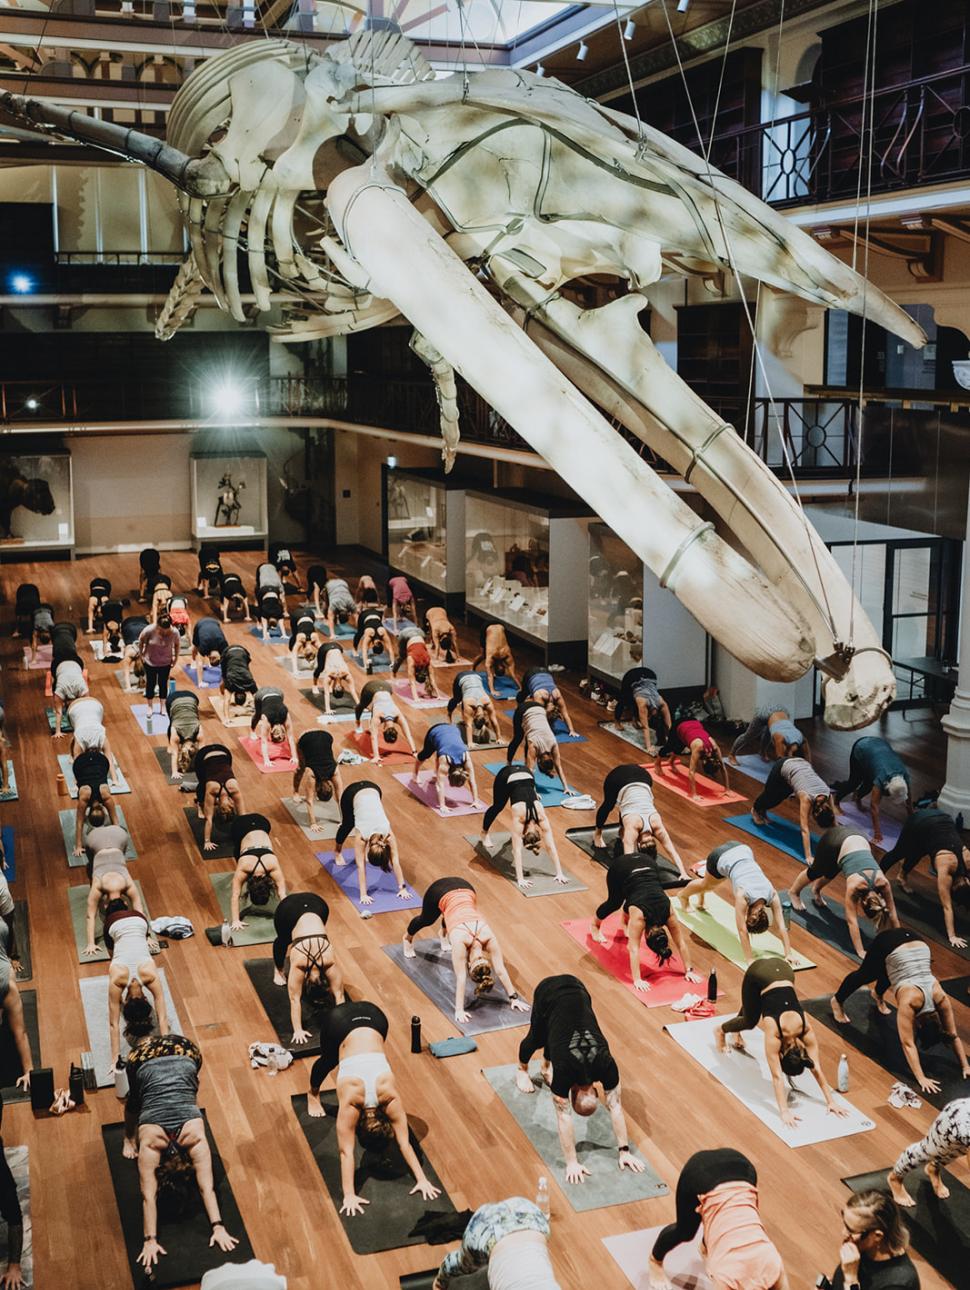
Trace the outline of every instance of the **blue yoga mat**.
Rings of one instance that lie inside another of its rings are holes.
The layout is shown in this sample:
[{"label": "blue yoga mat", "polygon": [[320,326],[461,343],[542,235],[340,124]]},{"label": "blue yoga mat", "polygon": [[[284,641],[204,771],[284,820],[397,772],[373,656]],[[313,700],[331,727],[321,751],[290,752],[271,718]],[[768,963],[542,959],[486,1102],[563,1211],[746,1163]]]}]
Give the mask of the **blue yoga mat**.
[{"label": "blue yoga mat", "polygon": [[518,692],[518,687],[509,676],[495,676],[495,691],[490,690],[487,677],[487,673],[483,670],[479,670],[477,675],[481,678],[486,691],[500,698],[515,698]]},{"label": "blue yoga mat", "polygon": [[[206,664],[203,668],[203,674],[202,678],[206,687],[218,686],[222,678],[221,667]],[[197,668],[185,663],[184,670],[192,684],[199,686],[199,677]]]},{"label": "blue yoga mat", "polygon": [[[801,833],[799,825],[789,820],[770,816],[765,826],[756,824],[748,814],[726,817],[724,822],[739,830],[771,845],[780,851],[803,863]],[[818,844],[819,836],[814,834],[810,834],[812,848]]]},{"label": "blue yoga mat", "polygon": [[[374,655],[373,652],[369,655],[372,666],[372,674],[390,674],[392,667],[391,661],[386,654],[380,654]],[[359,653],[348,651],[347,656],[358,668],[365,671],[365,665]]]},{"label": "blue yoga mat", "polygon": [[[283,639],[283,633],[278,626],[269,630],[268,639],[278,641]],[[250,628],[250,635],[265,643],[261,629],[257,627]]]},{"label": "blue yoga mat", "polygon": [[[560,806],[565,799],[566,795],[560,785],[558,780],[552,779],[536,769],[533,773],[540,801],[546,808]],[[500,772],[505,766],[506,762],[491,762],[485,764],[485,768],[494,776]]]},{"label": "blue yoga mat", "polygon": [[0,832],[6,863],[6,867],[3,874],[9,884],[16,880],[15,844],[14,835],[14,830],[12,826],[4,826]]},{"label": "blue yoga mat", "polygon": [[[355,636],[355,629],[350,623],[335,623],[335,631],[334,635],[339,638],[349,638]],[[326,620],[316,620],[315,625],[316,629],[324,634],[329,635],[329,630]]]}]

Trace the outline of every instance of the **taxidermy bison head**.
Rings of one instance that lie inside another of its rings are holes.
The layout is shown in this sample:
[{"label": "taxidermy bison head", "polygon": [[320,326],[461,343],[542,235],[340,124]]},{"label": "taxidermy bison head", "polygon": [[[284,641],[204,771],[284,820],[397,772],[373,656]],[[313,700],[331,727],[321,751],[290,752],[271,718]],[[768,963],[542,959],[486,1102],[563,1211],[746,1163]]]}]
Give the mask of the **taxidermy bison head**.
[{"label": "taxidermy bison head", "polygon": [[50,515],[55,510],[55,503],[48,483],[44,480],[36,478],[26,481],[20,504],[30,511],[44,515]]}]

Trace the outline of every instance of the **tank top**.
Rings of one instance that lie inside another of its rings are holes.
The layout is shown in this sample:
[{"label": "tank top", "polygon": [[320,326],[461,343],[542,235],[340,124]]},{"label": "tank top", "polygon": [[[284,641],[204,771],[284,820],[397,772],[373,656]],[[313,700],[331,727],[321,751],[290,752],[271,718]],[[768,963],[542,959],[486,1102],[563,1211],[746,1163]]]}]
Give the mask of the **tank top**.
[{"label": "tank top", "polygon": [[621,820],[625,817],[631,815],[639,815],[646,823],[656,810],[654,798],[651,786],[642,782],[635,782],[624,785],[619,791],[617,798],[618,807]]},{"label": "tank top", "polygon": [[676,730],[677,736],[688,749],[695,740],[700,740],[707,751],[712,751],[714,745],[711,737],[699,720],[691,718],[678,723]]},{"label": "tank top", "polygon": [[830,788],[820,777],[809,762],[803,758],[787,758],[781,763],[781,776],[789,786],[793,795],[803,793],[811,797],[829,796]]},{"label": "tank top", "polygon": [[124,853],[116,848],[107,848],[97,851],[92,859],[91,880],[92,884],[108,873],[116,873],[122,876],[126,881],[130,883],[130,876],[126,863]]},{"label": "tank top", "polygon": [[786,744],[801,746],[804,741],[804,737],[798,727],[789,718],[777,720],[769,725],[769,734],[773,736],[777,735],[782,737]]},{"label": "tank top", "polygon": [[472,673],[459,678],[459,690],[462,702],[483,706],[487,703],[487,697],[481,677],[476,673]]},{"label": "tank top", "polygon": [[797,1012],[804,1022],[804,1011],[793,986],[789,985],[784,985],[762,991],[760,1006],[762,1018],[772,1018],[781,1034],[780,1017],[783,1013],[790,1011]]},{"label": "tank top", "polygon": [[378,690],[373,695],[371,707],[372,715],[382,718],[396,718],[398,714],[392,693],[388,690]]},{"label": "tank top", "polygon": [[556,738],[551,729],[545,709],[540,705],[527,707],[523,712],[522,723],[522,729],[528,743],[539,752],[543,753],[552,751],[556,745]]},{"label": "tank top", "polygon": [[550,673],[546,672],[536,672],[529,680],[529,692],[532,696],[538,691],[547,691],[551,693],[556,689],[555,681]]},{"label": "tank top", "polygon": [[931,970],[931,954],[928,945],[921,941],[909,941],[893,950],[886,958],[886,974],[894,989],[900,986],[914,986],[920,989],[923,995],[923,1002],[919,1010],[920,1015],[935,1011],[933,992],[938,983]]},{"label": "tank top", "polygon": [[379,1103],[377,1088],[378,1079],[385,1074],[389,1074],[391,1069],[385,1055],[380,1052],[364,1052],[345,1057],[338,1066],[336,1080],[352,1078],[359,1079],[364,1083],[364,1108],[378,1107]]},{"label": "tank top", "polygon": [[377,789],[367,788],[357,793],[353,800],[354,824],[361,837],[365,839],[375,835],[387,835],[391,833],[391,826],[382,805],[382,799]]},{"label": "tank top", "polygon": [[879,873],[879,868],[870,852],[866,851],[853,851],[840,858],[839,867],[843,875],[847,878],[851,876],[860,875],[866,877],[870,890],[874,887],[876,879]]},{"label": "tank top", "polygon": [[452,765],[463,765],[467,758],[467,749],[458,726],[448,723],[439,723],[429,731],[437,755],[446,757]]},{"label": "tank top", "polygon": [[758,864],[750,847],[745,844],[734,844],[728,843],[715,860],[715,866],[720,876],[728,878],[735,892],[740,892],[749,903],[761,899],[769,903],[773,900],[775,892],[773,887]]},{"label": "tank top", "polygon": [[182,741],[191,739],[198,734],[200,728],[198,699],[193,695],[185,695],[173,700],[170,707],[170,723],[171,727]]},{"label": "tank top", "polygon": [[463,924],[478,924],[484,921],[477,905],[476,893],[469,888],[456,888],[444,894],[439,903],[439,909],[443,917],[448,935],[456,928]]}]

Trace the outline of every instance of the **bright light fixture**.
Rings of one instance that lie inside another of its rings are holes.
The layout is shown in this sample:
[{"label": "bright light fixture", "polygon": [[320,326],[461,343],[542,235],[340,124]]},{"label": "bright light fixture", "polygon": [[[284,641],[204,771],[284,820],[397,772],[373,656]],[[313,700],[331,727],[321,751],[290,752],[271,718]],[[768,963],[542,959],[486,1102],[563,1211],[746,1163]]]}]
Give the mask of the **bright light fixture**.
[{"label": "bright light fixture", "polygon": [[397,456],[391,455],[386,458],[386,464],[389,469],[395,469],[397,466]]},{"label": "bright light fixture", "polygon": [[627,22],[624,29],[623,36],[626,41],[632,41],[636,31],[636,25],[631,17]]},{"label": "bright light fixture", "polygon": [[584,42],[581,41],[576,54],[577,61],[585,61],[588,54],[588,45]]},{"label": "bright light fixture", "polygon": [[10,282],[10,286],[12,291],[17,294],[28,294],[33,291],[34,284],[30,276],[25,273],[20,272],[16,272],[11,275]]},{"label": "bright light fixture", "polygon": [[26,399],[25,404],[26,408],[31,411],[36,410],[40,406],[38,401],[35,397],[31,396]]},{"label": "bright light fixture", "polygon": [[214,411],[217,416],[230,417],[242,411],[246,401],[244,391],[237,385],[229,381],[224,381],[213,390],[212,398]]},{"label": "bright light fixture", "polygon": [[677,9],[679,13],[685,13],[688,9],[690,4],[690,0],[678,0]]}]

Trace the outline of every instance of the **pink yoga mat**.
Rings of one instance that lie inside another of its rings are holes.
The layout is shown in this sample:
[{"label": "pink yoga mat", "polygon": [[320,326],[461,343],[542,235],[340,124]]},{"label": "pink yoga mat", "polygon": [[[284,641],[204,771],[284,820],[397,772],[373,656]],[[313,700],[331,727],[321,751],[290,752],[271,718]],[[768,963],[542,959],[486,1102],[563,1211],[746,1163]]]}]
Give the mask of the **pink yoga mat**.
[{"label": "pink yoga mat", "polygon": [[264,773],[293,772],[296,768],[297,763],[290,758],[288,743],[278,744],[269,743],[270,763],[269,767],[264,766],[260,740],[253,736],[240,737],[240,743],[259,770]]},{"label": "pink yoga mat", "polygon": [[25,666],[31,670],[36,670],[49,669],[52,661],[52,647],[49,643],[48,645],[41,645],[36,652],[31,654],[31,660],[27,662],[28,654],[26,647],[24,650],[24,658]]},{"label": "pink yoga mat", "polygon": [[622,916],[618,913],[609,917],[602,925],[602,930],[608,941],[605,946],[593,941],[589,935],[590,919],[586,918],[566,921],[561,924],[566,932],[601,964],[603,968],[648,1008],[670,1005],[688,993],[706,997],[706,985],[704,981],[696,983],[686,981],[682,962],[677,955],[673,956],[662,970],[657,967],[655,957],[641,940],[641,975],[652,987],[647,991],[637,991],[632,982],[626,936],[622,932]]},{"label": "pink yoga mat", "polygon": [[475,814],[483,814],[486,808],[485,804],[474,805],[471,801],[471,791],[469,787],[456,789],[447,784],[445,790],[445,800],[448,810],[445,816],[439,809],[433,775],[422,777],[417,784],[413,780],[410,772],[399,772],[394,774],[394,778],[400,783],[418,800],[431,809],[442,818]]},{"label": "pink yoga mat", "polygon": [[[413,760],[413,755],[402,737],[397,744],[391,745],[381,740],[380,747],[380,756],[384,762],[395,763],[401,763]],[[362,733],[352,732],[347,741],[360,755],[368,758],[372,757],[372,747],[370,731],[365,729]]]},{"label": "pink yoga mat", "polygon": [[675,764],[672,773],[669,767],[669,763],[665,763],[662,770],[659,762],[643,764],[657,783],[696,805],[705,807],[727,805],[745,801],[745,797],[732,790],[725,793],[722,784],[700,774],[695,775],[697,798],[691,798],[689,790],[689,780],[687,767],[681,763]]},{"label": "pink yoga mat", "polygon": [[[448,702],[448,695],[433,698],[427,697],[421,697],[416,701],[412,698],[410,684],[405,680],[397,680],[392,683],[395,694],[411,706],[418,708],[429,708],[446,707]],[[422,695],[423,687],[418,685],[419,695]]]}]

